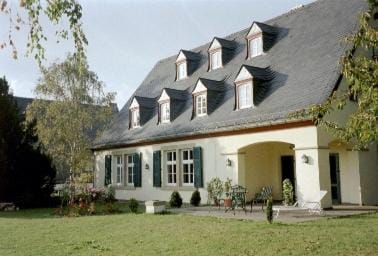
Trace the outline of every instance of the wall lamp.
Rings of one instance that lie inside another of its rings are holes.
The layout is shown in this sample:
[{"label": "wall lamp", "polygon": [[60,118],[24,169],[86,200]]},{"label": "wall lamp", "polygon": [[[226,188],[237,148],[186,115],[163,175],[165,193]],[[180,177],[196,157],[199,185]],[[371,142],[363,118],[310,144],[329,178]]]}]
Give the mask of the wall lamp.
[{"label": "wall lamp", "polygon": [[145,169],[148,170],[149,170],[149,164],[147,162],[145,165]]},{"label": "wall lamp", "polygon": [[231,166],[232,164],[232,163],[231,159],[227,158],[226,161],[226,166]]},{"label": "wall lamp", "polygon": [[301,156],[302,163],[308,164],[309,162],[309,156],[308,156],[304,154]]}]

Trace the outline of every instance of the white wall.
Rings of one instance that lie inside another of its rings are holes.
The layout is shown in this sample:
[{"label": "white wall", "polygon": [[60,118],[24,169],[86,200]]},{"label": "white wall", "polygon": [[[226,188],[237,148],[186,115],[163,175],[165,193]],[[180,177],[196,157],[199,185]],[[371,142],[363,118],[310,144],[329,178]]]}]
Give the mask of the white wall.
[{"label": "white wall", "polygon": [[[142,152],[142,188],[124,188],[116,190],[116,197],[119,199],[128,199],[132,197],[141,200],[149,200],[153,199],[160,200],[168,200],[173,189],[178,189],[185,201],[188,202],[194,189],[183,188],[175,187],[177,188],[154,188],[152,181],[153,173],[152,169],[153,165],[153,151],[171,147],[184,148],[199,146],[203,148],[203,161],[204,189],[200,189],[202,199],[202,203],[206,203],[207,197],[206,188],[206,184],[212,177],[220,177],[223,181],[228,177],[232,179],[234,183],[243,185],[246,174],[247,166],[243,167],[245,161],[238,161],[242,156],[238,153],[239,149],[243,148],[249,145],[264,142],[284,142],[293,144],[297,147],[304,147],[316,145],[317,141],[317,131],[316,127],[310,126],[309,127],[295,128],[246,134],[196,140],[192,140],[145,146],[129,149],[123,149],[100,151],[96,153],[96,186],[103,186],[104,182],[104,159],[105,155],[110,154],[114,155],[135,152]],[[226,160],[228,157],[232,162],[231,166],[226,166]],[[308,193],[307,186],[302,186],[303,193]],[[149,170],[144,169],[146,162],[150,166]],[[113,173],[112,177],[115,178],[115,168],[112,167]],[[278,189],[275,196],[280,197]],[[275,182],[275,186],[279,187],[278,182]],[[278,181],[281,178],[276,175]],[[277,172],[277,162],[275,168]]]}]

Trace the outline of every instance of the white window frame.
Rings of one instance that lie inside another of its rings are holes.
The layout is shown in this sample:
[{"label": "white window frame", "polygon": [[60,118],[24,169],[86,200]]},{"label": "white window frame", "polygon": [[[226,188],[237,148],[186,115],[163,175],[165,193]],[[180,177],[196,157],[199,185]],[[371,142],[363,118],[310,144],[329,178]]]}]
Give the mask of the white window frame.
[{"label": "white window frame", "polygon": [[116,184],[119,185],[123,185],[124,183],[124,170],[123,159],[122,155],[117,155],[115,156],[116,162]]},{"label": "white window frame", "polygon": [[130,110],[131,120],[131,128],[136,128],[140,127],[140,112],[139,108],[135,108]]},{"label": "white window frame", "polygon": [[262,35],[261,35],[254,37],[249,40],[249,44],[250,58],[256,57],[262,55],[263,53],[263,46]]},{"label": "white window frame", "polygon": [[181,80],[187,77],[187,65],[186,61],[182,61],[184,62],[177,63],[177,80]]},{"label": "white window frame", "polygon": [[[177,151],[175,150],[173,151],[166,151],[165,154],[166,159],[165,163],[166,175],[166,184],[170,186],[176,186],[178,183],[178,177],[177,172],[178,174],[177,155]],[[171,160],[169,160],[168,154],[172,154]],[[172,166],[172,170],[170,173],[168,166]],[[170,180],[170,176],[172,180],[171,181],[173,182],[169,182]],[[174,157],[175,155],[175,159]]]},{"label": "white window frame", "polygon": [[[194,186],[194,168],[193,153],[193,149],[184,149],[182,150],[181,151],[181,170],[182,182],[183,186]],[[187,159],[184,159],[184,155],[186,151],[188,155]],[[185,182],[185,176],[188,175],[188,178],[189,182]],[[185,170],[184,166],[188,166],[187,168],[188,172],[185,172]]]},{"label": "white window frame", "polygon": [[[237,85],[237,91],[238,97],[237,95],[238,105],[238,109],[242,109],[249,108],[253,106],[253,86],[252,81],[246,81],[248,82],[244,82]],[[249,91],[249,96],[248,94]]]},{"label": "white window frame", "polygon": [[194,96],[195,100],[194,105],[195,103],[195,110],[196,116],[203,116],[207,115],[207,94],[205,93],[201,93]]},{"label": "white window frame", "polygon": [[[133,154],[127,154],[129,155],[125,155],[126,169],[126,182],[127,186],[134,186],[135,171],[134,166],[135,166]],[[130,168],[131,170],[131,175],[132,179],[130,183]],[[132,159],[131,160],[131,161],[128,160]]]},{"label": "white window frame", "polygon": [[170,121],[170,103],[171,102],[168,101],[160,103],[160,122],[163,123],[169,123]]},{"label": "white window frame", "polygon": [[222,67],[222,53],[221,49],[218,49],[211,52],[210,53],[210,70],[213,70],[218,69]]}]

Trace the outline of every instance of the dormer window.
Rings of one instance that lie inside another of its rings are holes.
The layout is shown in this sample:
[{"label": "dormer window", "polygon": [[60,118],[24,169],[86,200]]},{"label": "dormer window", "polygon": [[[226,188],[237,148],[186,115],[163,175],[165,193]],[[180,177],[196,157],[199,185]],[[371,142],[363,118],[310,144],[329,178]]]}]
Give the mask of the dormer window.
[{"label": "dormer window", "polygon": [[195,110],[196,116],[203,116],[207,114],[207,97],[206,93],[202,93],[195,96]]},{"label": "dormer window", "polygon": [[263,43],[261,33],[260,35],[254,38],[249,40],[249,45],[250,57],[252,58],[260,55],[263,54]]},{"label": "dormer window", "polygon": [[187,64],[185,60],[184,62],[178,63],[177,64],[177,80],[179,80],[183,79],[187,77]]},{"label": "dormer window", "polygon": [[258,22],[254,22],[246,36],[248,46],[247,50],[248,54],[247,53],[247,58],[253,58],[264,54],[274,45],[278,32],[276,28],[266,24]]},{"label": "dormer window", "polygon": [[220,49],[219,49],[212,52],[211,51],[210,58],[210,62],[211,70],[214,70],[222,67],[222,54]]},{"label": "dormer window", "polygon": [[242,109],[251,107],[253,106],[252,91],[252,80],[250,81],[241,83],[236,85],[237,87],[237,105],[238,109]]},{"label": "dormer window", "polygon": [[169,101],[165,101],[167,102],[160,103],[160,122],[163,123],[169,123],[170,121],[170,105]]},{"label": "dormer window", "polygon": [[131,114],[131,128],[135,128],[140,127],[140,117],[139,108],[135,108],[130,110]]}]

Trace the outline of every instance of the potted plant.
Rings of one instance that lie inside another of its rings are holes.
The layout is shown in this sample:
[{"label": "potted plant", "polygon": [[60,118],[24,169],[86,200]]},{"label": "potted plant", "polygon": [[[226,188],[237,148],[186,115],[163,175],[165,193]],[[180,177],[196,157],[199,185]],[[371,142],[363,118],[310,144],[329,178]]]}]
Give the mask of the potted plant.
[{"label": "potted plant", "polygon": [[231,188],[231,184],[232,180],[228,178],[227,178],[225,182],[224,183],[224,189],[226,197],[224,200],[224,207],[226,208],[230,208],[232,205]]}]

